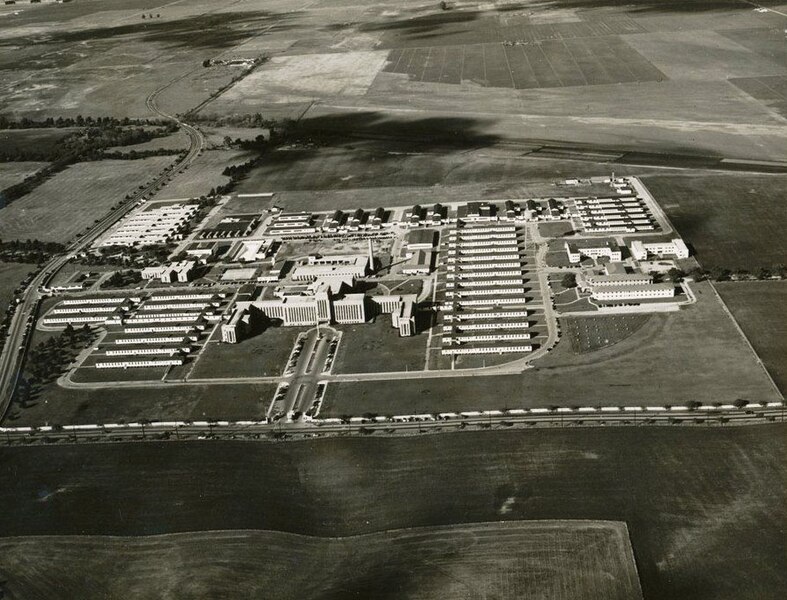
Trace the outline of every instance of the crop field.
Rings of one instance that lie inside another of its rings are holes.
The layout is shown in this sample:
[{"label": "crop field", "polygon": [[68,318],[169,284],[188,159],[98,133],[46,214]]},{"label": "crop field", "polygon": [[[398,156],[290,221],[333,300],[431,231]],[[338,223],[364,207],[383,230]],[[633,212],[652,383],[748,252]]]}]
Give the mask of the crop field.
[{"label": "crop field", "polygon": [[[253,597],[261,588],[281,599],[338,597],[350,593],[382,598],[394,593],[426,600],[482,594],[506,598],[553,598],[557,600],[575,598],[578,592],[592,592],[595,599],[634,600],[642,596],[626,527],[623,523],[583,521],[508,522],[444,527],[430,527],[337,538],[319,538],[268,531],[211,532],[136,538],[110,538],[94,536],[0,539],[0,570],[5,576],[4,590],[15,597],[42,598],[113,597],[120,590],[126,596],[153,597],[165,589],[178,590],[179,595],[190,597],[230,598]],[[111,559],[125,566],[118,574],[107,573]],[[385,563],[385,576],[378,578],[371,576]],[[32,565],[47,564],[44,577]],[[177,556],[177,565],[166,558]]]},{"label": "crop field", "polygon": [[0,262],[0,315],[4,314],[13,297],[13,290],[25,279],[27,275],[35,269],[36,265],[24,263],[10,263]]},{"label": "crop field", "polygon": [[[754,600],[779,597],[787,582],[787,542],[783,534],[787,503],[783,486],[787,449],[784,425],[776,425],[703,429],[637,428],[471,432],[398,438],[341,438],[285,443],[214,441],[171,443],[36,446],[0,449],[0,476],[16,485],[0,487],[0,503],[16,510],[0,512],[0,528],[6,536],[70,535],[137,536],[192,531],[265,529],[314,536],[343,536],[379,533],[400,528],[441,527],[487,521],[570,519],[624,521],[628,528],[645,599]],[[404,576],[395,566],[411,571],[412,548],[389,541],[384,558],[356,571],[363,574],[348,590],[363,593],[375,580],[396,584]],[[104,538],[106,563],[85,580],[92,581],[134,573],[141,563],[127,564],[112,549],[123,544]],[[16,555],[32,541],[9,538],[2,545]],[[167,542],[150,538],[140,541],[144,548]],[[258,546],[239,540],[236,545],[251,553]],[[239,533],[199,533],[219,539]],[[220,563],[213,559],[205,572],[214,574]],[[299,542],[288,536],[285,547],[294,550]],[[364,554],[365,537],[352,550]],[[2,552],[3,572],[10,561],[8,552]],[[255,575],[264,572],[251,554]],[[49,581],[39,569],[35,580]],[[166,555],[149,550],[166,564]],[[445,581],[435,568],[434,581]],[[189,581],[199,581],[201,569]],[[35,560],[20,568],[36,567]],[[205,537],[202,547],[213,547]]]},{"label": "crop field", "polygon": [[190,373],[189,377],[199,379],[273,376],[282,374],[298,334],[306,329],[290,327],[268,327],[263,332],[235,344],[224,344],[220,342],[221,335],[218,329],[212,339],[206,346]]},{"label": "crop field", "polygon": [[54,383],[46,385],[28,407],[20,410],[18,418],[5,420],[8,426],[41,425],[48,423],[69,424],[109,423],[123,421],[129,422],[140,419],[170,420],[175,419],[205,419],[209,418],[235,420],[264,418],[276,387],[272,384],[247,384],[181,385],[177,383],[161,384],[154,388],[128,386],[92,389],[84,388],[64,388]]},{"label": "crop field", "polygon": [[749,77],[732,79],[729,81],[745,92],[765,105],[770,107],[783,116],[787,117],[787,77],[783,76],[772,76],[768,77]]},{"label": "crop field", "polygon": [[12,155],[17,152],[37,152],[46,153],[56,146],[58,142],[68,135],[78,130],[77,128],[47,128],[45,129],[18,129],[0,130],[0,153]]},{"label": "crop field", "polygon": [[394,385],[377,381],[330,383],[321,411],[321,416],[359,415],[369,412],[380,414],[413,414],[432,412],[556,406],[643,405],[677,404],[691,400],[710,402],[731,402],[737,399],[777,401],[782,397],[771,384],[764,371],[707,283],[694,285],[699,302],[678,312],[652,315],[644,325],[619,342],[594,351],[577,354],[566,347],[565,336],[552,351],[521,374],[421,379],[399,377]]},{"label": "crop field", "polygon": [[78,163],[55,175],[27,195],[0,209],[0,239],[39,239],[45,241],[66,242],[103,215],[126,194],[155,175],[172,162],[172,157],[156,157],[138,160],[112,160]]},{"label": "crop field", "polygon": [[665,76],[618,36],[600,38],[554,39],[535,40],[526,39],[516,46],[497,43],[477,43],[455,46],[416,47],[393,50],[388,58],[387,72],[407,74],[414,81],[454,84],[470,82],[489,87],[524,89],[596,85],[665,80]]},{"label": "crop field", "polygon": [[[0,163],[0,191],[13,185],[20,183],[29,176],[33,175],[47,165],[47,163],[39,162],[18,162]],[[0,202],[1,207],[3,202]]]},{"label": "crop field", "polygon": [[787,219],[787,206],[783,200],[787,187],[787,176],[739,174],[717,174],[689,175],[656,176],[644,178],[645,184],[665,211],[679,233],[693,247],[698,261],[706,268],[719,267],[733,270],[742,269],[755,270],[760,267],[770,267],[783,262],[787,253],[787,239],[783,234],[782,225]]},{"label": "crop field", "polygon": [[717,290],[782,392],[787,392],[787,333],[787,285],[780,281],[761,281],[763,282],[721,283],[715,284]]},{"label": "crop field", "polygon": [[250,152],[239,150],[210,150],[202,153],[183,175],[168,184],[160,194],[161,197],[174,198],[188,198],[197,197],[208,194],[212,188],[229,183],[229,178],[221,173],[226,167],[243,163],[254,155]]}]

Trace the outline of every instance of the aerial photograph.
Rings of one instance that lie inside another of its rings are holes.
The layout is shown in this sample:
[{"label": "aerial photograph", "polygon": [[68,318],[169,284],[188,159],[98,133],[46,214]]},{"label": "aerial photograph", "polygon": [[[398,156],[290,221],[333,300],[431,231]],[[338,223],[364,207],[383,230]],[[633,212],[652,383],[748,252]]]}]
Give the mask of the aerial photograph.
[{"label": "aerial photograph", "polygon": [[787,593],[787,0],[3,0],[0,6],[0,598],[7,600],[236,599],[298,600],[777,600]]}]

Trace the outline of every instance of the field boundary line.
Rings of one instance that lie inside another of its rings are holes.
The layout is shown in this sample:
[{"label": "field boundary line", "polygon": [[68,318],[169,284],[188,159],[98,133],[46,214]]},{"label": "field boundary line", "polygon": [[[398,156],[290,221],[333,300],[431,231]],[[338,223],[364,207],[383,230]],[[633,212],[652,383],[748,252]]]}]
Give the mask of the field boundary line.
[{"label": "field boundary line", "polygon": [[760,366],[771,386],[781,400],[785,399],[782,393],[762,360],[749,339],[737,321],[720,294],[711,280],[708,280],[709,284],[725,313],[733,323],[737,331],[754,357],[756,362]]}]

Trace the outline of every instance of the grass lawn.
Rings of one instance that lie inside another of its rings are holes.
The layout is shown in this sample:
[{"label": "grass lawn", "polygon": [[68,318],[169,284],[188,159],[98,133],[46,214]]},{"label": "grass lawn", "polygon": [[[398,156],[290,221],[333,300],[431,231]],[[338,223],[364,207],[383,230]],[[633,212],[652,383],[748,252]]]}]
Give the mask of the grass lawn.
[{"label": "grass lawn", "polygon": [[769,267],[783,262],[787,252],[787,239],[783,234],[783,226],[787,219],[787,205],[783,202],[787,190],[787,176],[776,175],[728,174],[715,173],[711,175],[662,175],[643,178],[644,183],[664,209],[678,231],[695,250],[697,259],[705,268],[720,267],[735,270],[741,268],[753,271],[760,267]]},{"label": "grass lawn", "polygon": [[[212,441],[43,446],[0,448],[0,477],[15,484],[0,487],[0,503],[15,510],[0,512],[0,528],[6,536],[61,535],[139,535],[216,530],[266,529],[315,536],[342,536],[499,520],[580,519],[624,521],[628,527],[645,599],[754,600],[779,597],[787,585],[785,522],[787,511],[784,482],[787,451],[785,426],[777,425],[718,428],[634,428],[463,432],[400,438],[338,438],[287,443]],[[396,566],[428,563],[428,555],[396,542],[389,532],[386,553],[344,584],[359,597],[380,597],[374,582],[389,581],[404,585],[415,577],[409,567],[399,571]],[[139,566],[125,561],[108,549],[106,568],[112,576],[126,577]],[[215,547],[206,539],[211,570],[222,564]],[[460,560],[451,545],[443,544],[439,553],[443,559]],[[352,550],[367,552],[372,541],[362,537]],[[464,547],[472,550],[478,537],[464,536]],[[244,551],[266,546],[237,541]],[[89,573],[88,582],[105,576],[101,569]],[[255,575],[266,570],[250,555]],[[320,571],[320,582],[332,577],[330,567]],[[485,568],[493,573],[500,560],[497,556]],[[4,550],[24,541],[7,538]],[[295,549],[297,541],[287,537],[285,549]],[[324,565],[329,555],[321,554],[317,562]],[[431,574],[443,582],[440,568]],[[198,564],[191,580],[201,577]],[[441,597],[464,597],[458,591]],[[46,581],[39,569],[35,581]],[[5,550],[0,561],[12,560]],[[526,563],[508,571],[523,571]],[[153,553],[164,562],[166,553]],[[523,544],[510,552],[525,551]]]},{"label": "grass lawn", "polygon": [[55,175],[27,195],[0,209],[0,239],[38,239],[46,241],[66,242],[107,212],[128,193],[151,178],[172,162],[172,157],[155,157],[139,160],[108,160],[78,163]]},{"label": "grass lawn", "polygon": [[233,420],[256,419],[264,417],[276,386],[271,384],[185,385],[163,384],[159,387],[115,387],[111,389],[67,389],[52,383],[45,386],[31,405],[20,411],[17,419],[6,419],[5,424],[9,426],[38,425],[49,423],[66,424],[126,422],[145,418],[153,420],[196,419],[212,418]]},{"label": "grass lawn", "polygon": [[6,309],[13,298],[13,291],[27,276],[31,272],[35,269],[36,265],[25,263],[10,263],[0,262],[0,314],[4,314]]},{"label": "grass lawn", "polygon": [[307,330],[307,328],[283,327],[269,327],[261,333],[235,344],[220,343],[221,333],[218,328],[190,372],[189,378],[200,379],[242,377],[276,376],[282,374],[298,334]]},{"label": "grass lawn", "polygon": [[335,326],[343,333],[333,371],[335,373],[355,373],[424,370],[425,357],[428,331],[422,331],[414,336],[400,338],[398,329],[392,328],[390,315],[378,315],[372,323]]},{"label": "grass lawn", "polygon": [[395,385],[376,381],[329,384],[321,411],[322,416],[359,415],[368,412],[380,414],[408,414],[421,412],[582,405],[678,404],[690,400],[709,402],[731,402],[738,398],[765,401],[781,399],[763,370],[706,282],[695,285],[698,303],[677,312],[652,315],[642,327],[614,345],[579,355],[572,351],[565,337],[543,358],[534,362],[536,367],[520,374],[430,379],[398,379]]},{"label": "grass lawn", "polygon": [[[573,591],[592,589],[598,598],[625,600],[641,599],[641,589],[627,530],[624,523],[604,521],[509,522],[430,527],[337,538],[322,538],[267,531],[202,532],[138,538],[89,536],[0,539],[0,566],[8,582],[6,589],[16,597],[31,597],[43,593],[50,597],[112,596],[118,588],[133,597],[154,597],[163,589],[179,589],[181,594],[215,598],[254,597],[261,588],[281,599],[341,597],[350,590],[365,597],[385,597],[393,592],[406,598],[415,589],[422,600],[465,597],[470,592],[509,598],[535,594],[557,600],[574,598]],[[126,568],[115,570],[106,562],[109,556]],[[34,566],[48,564],[43,576]]]},{"label": "grass lawn", "polygon": [[787,390],[787,323],[787,283],[779,281],[771,281],[751,282],[720,283],[714,285],[777,384],[784,394]]},{"label": "grass lawn", "polygon": [[549,238],[558,238],[562,237],[566,234],[574,231],[572,224],[566,221],[561,221],[559,222],[554,222],[538,223],[538,229],[539,233],[542,237]]}]

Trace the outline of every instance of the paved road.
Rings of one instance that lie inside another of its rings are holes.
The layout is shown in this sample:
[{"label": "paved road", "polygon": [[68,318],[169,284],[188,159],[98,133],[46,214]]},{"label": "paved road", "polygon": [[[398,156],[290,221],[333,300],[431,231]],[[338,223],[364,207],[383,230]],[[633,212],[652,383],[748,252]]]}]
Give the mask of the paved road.
[{"label": "paved road", "polygon": [[42,296],[38,288],[46,285],[58,270],[63,267],[75,253],[87,248],[110,227],[135,208],[138,201],[147,194],[153,193],[164,183],[171,180],[194,161],[204,147],[204,138],[196,128],[159,109],[156,104],[156,96],[172,84],[168,84],[150,95],[146,101],[148,108],[160,117],[177,122],[189,137],[190,145],[188,153],[174,164],[173,169],[158,176],[144,188],[133,193],[131,197],[92,226],[88,233],[71,244],[64,255],[57,256],[50,260],[34,278],[24,292],[11,323],[7,340],[0,358],[0,423],[5,418],[17,383],[30,337],[25,337],[25,331],[29,318],[33,315]]}]

